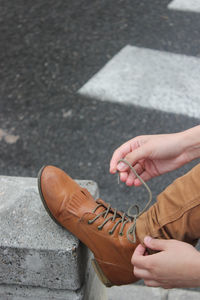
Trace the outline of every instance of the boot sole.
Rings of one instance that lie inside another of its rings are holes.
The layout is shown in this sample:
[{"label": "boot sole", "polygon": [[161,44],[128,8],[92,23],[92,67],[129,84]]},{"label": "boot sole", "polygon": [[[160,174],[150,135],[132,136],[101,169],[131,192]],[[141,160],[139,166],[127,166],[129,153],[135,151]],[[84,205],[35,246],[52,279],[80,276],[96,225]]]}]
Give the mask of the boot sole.
[{"label": "boot sole", "polygon": [[[43,171],[46,166],[44,166],[39,170],[38,175],[38,188],[40,196],[42,202],[44,207],[48,214],[55,223],[61,227],[66,230],[66,228],[61,225],[55,218],[52,214],[47,205],[42,192],[41,185],[41,176]],[[92,267],[93,265],[94,270],[96,273],[99,279],[106,287],[110,287],[114,285],[109,281],[109,280],[104,274],[98,263],[95,259],[91,259]]]},{"label": "boot sole", "polygon": [[91,262],[94,269],[98,277],[103,284],[107,287],[112,287],[113,285],[109,280],[104,274],[98,263],[95,259],[92,259]]}]

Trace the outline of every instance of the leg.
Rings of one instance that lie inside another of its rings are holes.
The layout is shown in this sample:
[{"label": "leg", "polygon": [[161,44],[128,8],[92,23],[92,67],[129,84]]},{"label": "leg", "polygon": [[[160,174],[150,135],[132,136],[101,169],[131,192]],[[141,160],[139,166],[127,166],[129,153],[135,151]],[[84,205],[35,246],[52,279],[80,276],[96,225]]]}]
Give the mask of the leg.
[{"label": "leg", "polygon": [[142,243],[145,235],[149,235],[155,238],[174,239],[187,242],[193,245],[195,245],[200,235],[200,224],[199,226],[200,218],[200,164],[199,164],[193,168],[193,169],[183,176],[177,179],[170,185],[158,196],[157,201],[150,209],[139,217],[137,221],[137,235]]}]

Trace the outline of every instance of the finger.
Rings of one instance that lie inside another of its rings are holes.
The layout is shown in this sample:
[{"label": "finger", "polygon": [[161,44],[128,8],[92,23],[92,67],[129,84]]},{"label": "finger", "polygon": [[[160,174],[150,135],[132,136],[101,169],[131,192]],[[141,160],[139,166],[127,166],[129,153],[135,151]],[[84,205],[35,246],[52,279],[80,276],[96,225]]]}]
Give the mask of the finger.
[{"label": "finger", "polygon": [[159,285],[164,289],[171,289],[175,287],[176,286],[170,285],[164,285],[166,284],[162,285],[163,284]]},{"label": "finger", "polygon": [[126,181],[128,177],[128,172],[120,172],[119,177],[120,175],[120,179],[122,182],[126,182]]},{"label": "finger", "polygon": [[167,290],[175,288],[173,286],[169,285],[160,285],[160,287]]},{"label": "finger", "polygon": [[151,287],[160,287],[161,285],[161,283],[157,281],[153,280],[145,279],[144,282],[146,286]]},{"label": "finger", "polygon": [[[144,180],[142,181],[146,181],[145,182],[151,179],[152,177],[150,174],[145,171],[144,172],[140,174],[140,177]],[[137,178],[134,180],[134,185],[137,186],[138,186],[142,185],[141,181]]]},{"label": "finger", "polygon": [[[140,161],[141,160],[145,159],[148,155],[149,149],[144,145],[140,147],[135,149],[127,154],[124,158],[126,160],[132,165],[133,165]],[[121,164],[119,169],[119,166],[117,166],[117,169],[121,171],[127,170],[127,165],[124,164],[124,166]]]},{"label": "finger", "polygon": [[[133,150],[129,151],[129,153],[123,157],[120,157],[128,161],[131,165],[134,165],[141,160],[143,160],[147,155],[147,151],[145,146],[141,147],[140,147]],[[123,162],[119,162],[119,164],[117,164],[117,170],[120,171],[124,171],[128,170],[129,166],[125,163]],[[144,148],[146,149],[143,149]]]},{"label": "finger", "polygon": [[[126,181],[126,183],[129,187],[130,186],[134,185],[134,182],[137,177],[136,176],[132,170],[130,170],[128,177]],[[141,166],[142,165],[137,163],[134,167],[134,169],[139,176],[143,171],[143,167]]]},{"label": "finger", "polygon": [[162,283],[158,281],[150,280],[146,279],[148,280],[144,280],[145,285],[149,287],[160,287],[164,289],[170,289],[174,287],[169,285],[163,284]]},{"label": "finger", "polygon": [[130,172],[129,173],[129,174],[127,178],[126,183],[127,186],[131,186],[135,184],[134,183],[135,176],[132,171]]},{"label": "finger", "polygon": [[130,145],[131,144],[127,142],[125,143],[114,151],[113,155],[110,162],[110,173],[116,173],[117,169],[117,165],[119,160],[122,158],[124,158],[131,150]]},{"label": "finger", "polygon": [[149,248],[153,250],[166,250],[168,247],[169,242],[170,242],[169,240],[157,239],[152,238],[148,236],[147,235],[144,239],[144,242],[147,247],[148,248]]},{"label": "finger", "polygon": [[151,278],[152,277],[149,271],[144,269],[139,268],[135,266],[134,267],[134,268],[133,272],[136,277],[143,279],[147,279],[147,280]]}]

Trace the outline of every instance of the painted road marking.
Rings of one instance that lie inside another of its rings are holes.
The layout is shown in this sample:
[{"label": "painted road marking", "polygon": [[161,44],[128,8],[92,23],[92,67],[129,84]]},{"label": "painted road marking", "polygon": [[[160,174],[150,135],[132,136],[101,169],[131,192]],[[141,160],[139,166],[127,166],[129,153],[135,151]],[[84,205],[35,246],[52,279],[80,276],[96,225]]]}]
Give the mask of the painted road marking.
[{"label": "painted road marking", "polygon": [[171,2],[170,2],[168,6],[169,9],[177,10],[188,11],[195,12],[199,13],[200,11],[200,0],[175,0]]},{"label": "painted road marking", "polygon": [[115,102],[132,104],[152,109],[156,109],[168,112],[182,114],[192,117],[200,118],[200,59],[195,57],[175,54],[142,48],[135,47],[127,45],[115,56],[96,74],[77,92],[83,95],[95,99]]}]

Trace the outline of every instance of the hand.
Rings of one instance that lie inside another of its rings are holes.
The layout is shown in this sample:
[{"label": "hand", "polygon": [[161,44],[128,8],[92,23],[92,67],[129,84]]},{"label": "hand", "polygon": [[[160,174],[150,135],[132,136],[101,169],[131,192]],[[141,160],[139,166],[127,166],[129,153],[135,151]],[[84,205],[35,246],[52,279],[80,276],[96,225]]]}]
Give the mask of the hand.
[{"label": "hand", "polygon": [[118,164],[118,161],[122,158],[126,159],[135,169],[144,181],[146,181],[152,178],[173,170],[180,167],[189,161],[189,158],[187,154],[185,142],[186,138],[183,131],[180,133],[171,134],[155,135],[149,135],[139,136],[128,141],[115,150],[110,163],[110,172],[113,174],[119,171],[121,181],[125,182],[129,186],[133,185],[138,186],[142,184],[136,177],[133,172],[129,170],[129,167],[122,162]]},{"label": "hand", "polygon": [[194,247],[189,244],[175,240],[165,240],[153,239],[150,237],[146,237],[144,240],[145,245],[149,248],[155,250],[161,250],[158,253],[150,255],[145,255],[146,250],[140,243],[136,248],[131,261],[134,267],[134,275],[137,277],[142,278],[147,286],[156,287],[160,287],[169,289],[178,287],[183,288],[200,287],[200,254]]}]

